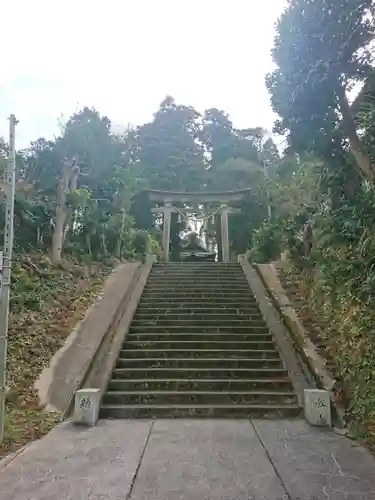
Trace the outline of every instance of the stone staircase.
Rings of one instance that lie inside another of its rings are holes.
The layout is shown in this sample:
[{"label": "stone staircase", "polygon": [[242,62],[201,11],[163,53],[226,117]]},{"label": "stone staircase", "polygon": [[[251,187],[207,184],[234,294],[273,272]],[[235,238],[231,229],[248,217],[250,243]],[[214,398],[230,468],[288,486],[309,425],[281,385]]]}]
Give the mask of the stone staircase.
[{"label": "stone staircase", "polygon": [[292,417],[300,415],[301,408],[289,377],[240,265],[231,263],[169,263],[154,265],[143,293],[137,310],[102,402],[100,413],[101,418],[196,417]]}]

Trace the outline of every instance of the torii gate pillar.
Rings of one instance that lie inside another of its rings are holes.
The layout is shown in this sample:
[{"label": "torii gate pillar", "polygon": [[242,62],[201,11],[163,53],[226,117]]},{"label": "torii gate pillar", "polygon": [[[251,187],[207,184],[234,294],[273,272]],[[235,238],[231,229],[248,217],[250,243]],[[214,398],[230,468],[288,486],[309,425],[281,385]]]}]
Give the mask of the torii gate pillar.
[{"label": "torii gate pillar", "polygon": [[166,203],[163,209],[163,241],[162,239],[163,245],[163,259],[166,263],[169,261],[170,239],[171,219],[172,207],[170,203]]},{"label": "torii gate pillar", "polygon": [[222,256],[222,262],[230,262],[230,254],[229,235],[228,222],[228,218],[229,206],[225,205],[220,209],[221,223],[221,234]]}]

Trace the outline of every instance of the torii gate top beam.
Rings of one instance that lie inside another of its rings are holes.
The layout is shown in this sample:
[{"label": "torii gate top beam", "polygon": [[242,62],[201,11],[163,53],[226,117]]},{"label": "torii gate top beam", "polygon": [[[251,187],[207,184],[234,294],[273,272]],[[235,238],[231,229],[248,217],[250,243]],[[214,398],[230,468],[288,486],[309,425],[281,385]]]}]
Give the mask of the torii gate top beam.
[{"label": "torii gate top beam", "polygon": [[184,203],[192,202],[197,203],[223,203],[223,204],[242,200],[245,196],[251,192],[251,188],[233,191],[213,192],[176,192],[150,189],[145,191],[148,193],[150,201],[156,202],[173,203],[177,202]]}]

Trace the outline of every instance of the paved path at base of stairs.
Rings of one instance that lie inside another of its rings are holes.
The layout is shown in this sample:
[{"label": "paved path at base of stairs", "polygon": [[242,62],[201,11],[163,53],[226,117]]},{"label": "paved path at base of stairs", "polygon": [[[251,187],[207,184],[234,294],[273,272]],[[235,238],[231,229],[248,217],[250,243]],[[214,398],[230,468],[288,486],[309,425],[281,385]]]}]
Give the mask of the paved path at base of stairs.
[{"label": "paved path at base of stairs", "polygon": [[0,470],[0,500],[212,500],[370,500],[375,498],[375,459],[365,450],[333,432],[311,428],[303,421],[189,420],[157,420],[153,421],[101,421],[97,427],[89,429],[78,428],[69,423],[59,426],[39,442],[35,442]]}]

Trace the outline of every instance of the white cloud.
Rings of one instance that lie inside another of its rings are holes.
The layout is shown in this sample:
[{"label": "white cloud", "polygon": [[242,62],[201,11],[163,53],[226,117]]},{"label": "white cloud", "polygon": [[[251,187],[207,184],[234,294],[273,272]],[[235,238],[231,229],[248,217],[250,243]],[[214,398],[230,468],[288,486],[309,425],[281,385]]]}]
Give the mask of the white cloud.
[{"label": "white cloud", "polygon": [[171,94],[180,102],[195,106],[200,111],[213,106],[221,108],[229,113],[237,126],[261,125],[270,128],[273,120],[263,76],[272,68],[270,53],[274,31],[274,22],[285,4],[285,0],[266,0],[260,3],[253,0],[126,0],[99,2],[66,0],[60,3],[44,0],[14,0],[6,7],[2,6],[2,18],[7,20],[0,32],[3,71],[0,77],[0,135],[7,135],[6,117],[13,111],[20,121],[17,130],[17,144],[22,146],[41,135],[52,137],[57,131],[57,118],[62,114],[67,117],[80,106],[93,105],[116,124],[141,123],[148,120],[166,94]]}]

